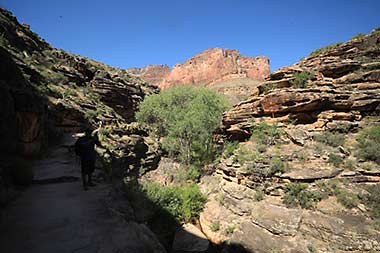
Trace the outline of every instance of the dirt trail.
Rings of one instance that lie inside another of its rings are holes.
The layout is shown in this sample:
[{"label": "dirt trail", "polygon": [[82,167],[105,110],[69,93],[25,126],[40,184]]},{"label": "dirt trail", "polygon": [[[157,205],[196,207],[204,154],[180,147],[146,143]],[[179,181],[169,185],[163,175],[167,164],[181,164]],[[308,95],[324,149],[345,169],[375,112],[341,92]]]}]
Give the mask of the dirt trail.
[{"label": "dirt trail", "polygon": [[[110,186],[104,183],[98,184],[87,191],[83,191],[80,179],[80,169],[74,154],[68,152],[66,145],[72,144],[75,140],[70,136],[66,136],[62,145],[51,150],[49,157],[34,163],[35,179],[41,182],[53,182],[47,184],[31,186],[15,201],[5,211],[0,224],[0,244],[1,252],[14,253],[25,252],[48,253],[73,252],[78,253],[89,252],[165,252],[152,233],[144,225],[124,221],[118,217],[112,217],[106,207],[105,202]],[[59,182],[62,180],[53,180],[63,178],[69,178],[71,182]]]}]

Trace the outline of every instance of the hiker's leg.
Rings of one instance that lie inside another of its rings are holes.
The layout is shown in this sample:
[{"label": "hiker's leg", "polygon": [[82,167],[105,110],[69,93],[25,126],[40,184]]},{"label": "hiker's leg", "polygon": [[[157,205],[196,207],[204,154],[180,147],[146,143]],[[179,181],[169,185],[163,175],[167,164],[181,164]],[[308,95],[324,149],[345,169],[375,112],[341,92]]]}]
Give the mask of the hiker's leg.
[{"label": "hiker's leg", "polygon": [[87,190],[86,175],[86,163],[85,161],[81,161],[81,172],[83,187],[86,191]]}]

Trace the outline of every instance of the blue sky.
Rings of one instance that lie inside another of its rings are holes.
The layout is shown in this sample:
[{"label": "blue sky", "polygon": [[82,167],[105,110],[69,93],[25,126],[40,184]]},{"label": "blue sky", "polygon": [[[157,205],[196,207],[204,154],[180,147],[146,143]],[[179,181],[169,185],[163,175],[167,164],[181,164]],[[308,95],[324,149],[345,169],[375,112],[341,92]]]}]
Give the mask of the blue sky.
[{"label": "blue sky", "polygon": [[170,66],[181,62],[202,51],[212,47],[219,47],[239,50],[244,55],[251,56],[264,55],[270,58],[272,71],[284,66],[294,63],[315,49],[335,42],[348,40],[357,33],[368,33],[376,27],[380,27],[380,0],[328,0],[312,1],[290,0],[284,1],[266,0],[262,1],[246,0],[148,0],[123,1],[109,0],[105,1],[93,0],[0,0],[0,5],[11,11],[20,21],[31,25],[31,29],[55,47],[62,49],[122,68],[139,67],[150,64],[166,64]]}]

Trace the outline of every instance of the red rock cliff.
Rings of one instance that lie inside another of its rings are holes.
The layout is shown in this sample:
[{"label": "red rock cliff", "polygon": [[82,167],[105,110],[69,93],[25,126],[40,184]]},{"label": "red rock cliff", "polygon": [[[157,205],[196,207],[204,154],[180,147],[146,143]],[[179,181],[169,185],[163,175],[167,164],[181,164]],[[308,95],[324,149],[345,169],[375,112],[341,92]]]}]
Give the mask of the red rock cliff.
[{"label": "red rock cliff", "polygon": [[270,74],[269,58],[262,56],[252,57],[242,56],[237,50],[233,50],[217,48],[211,48],[200,53],[181,64],[176,64],[171,71],[169,69],[167,65],[151,65],[141,68],[134,68],[128,69],[129,72],[142,78],[143,79],[164,89],[176,85],[191,84],[198,85],[211,86],[217,82],[238,78],[247,78],[257,80],[262,80]]}]

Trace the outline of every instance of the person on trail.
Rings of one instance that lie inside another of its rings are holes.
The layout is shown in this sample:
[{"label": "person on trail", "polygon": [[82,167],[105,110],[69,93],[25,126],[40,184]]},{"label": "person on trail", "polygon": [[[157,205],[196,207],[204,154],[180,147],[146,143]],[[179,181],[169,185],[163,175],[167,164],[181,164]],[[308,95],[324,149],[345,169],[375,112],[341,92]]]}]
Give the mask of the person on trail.
[{"label": "person on trail", "polygon": [[[95,164],[96,156],[95,145],[100,146],[101,145],[96,135],[92,137],[92,133],[91,129],[85,129],[85,136],[81,137],[76,141],[75,146],[75,153],[80,156],[81,162],[81,172],[84,190],[88,190],[88,186],[95,186],[91,180],[91,175],[95,169]],[[86,182],[86,175],[89,178]]]}]

